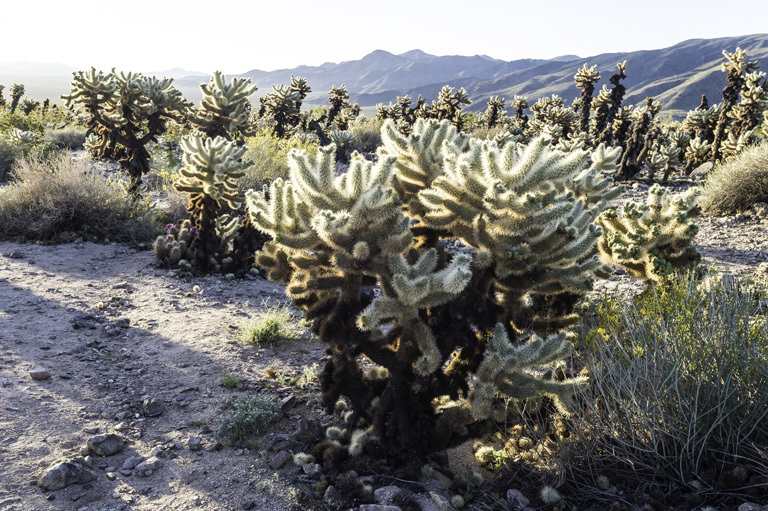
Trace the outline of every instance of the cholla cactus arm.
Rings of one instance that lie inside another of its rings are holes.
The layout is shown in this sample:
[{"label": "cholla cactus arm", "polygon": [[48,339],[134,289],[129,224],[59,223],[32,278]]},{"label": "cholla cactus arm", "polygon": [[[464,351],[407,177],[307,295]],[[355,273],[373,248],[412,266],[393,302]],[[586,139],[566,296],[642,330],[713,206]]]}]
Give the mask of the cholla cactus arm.
[{"label": "cholla cactus arm", "polygon": [[600,216],[597,223],[604,227],[605,233],[598,243],[598,249],[601,261],[607,264],[618,264],[626,267],[629,274],[638,279],[662,283],[672,275],[674,269],[689,265],[698,259],[698,255],[691,245],[692,241],[698,230],[698,226],[691,220],[699,191],[694,188],[682,194],[672,196],[669,191],[655,185],[650,188],[645,204],[640,204],[630,201],[624,204],[621,217],[613,210],[608,210]]},{"label": "cholla cactus arm", "polygon": [[212,76],[208,84],[200,84],[202,94],[201,105],[200,109],[190,109],[189,120],[194,127],[204,132],[210,137],[221,136],[231,141],[235,132],[246,135],[253,133],[250,118],[250,96],[256,92],[257,88],[248,78],[232,78],[231,82],[227,85],[225,76],[220,71],[216,71]]},{"label": "cholla cactus arm", "polygon": [[498,394],[520,399],[535,397],[539,395],[546,395],[552,398],[561,413],[571,413],[575,407],[572,402],[573,386],[587,383],[585,378],[578,378],[561,381],[548,381],[534,375],[526,370],[547,365],[562,358],[571,350],[571,343],[567,340],[565,332],[553,334],[544,339],[535,335],[526,343],[520,346],[515,346],[511,344],[503,325],[499,322],[493,330],[485,358],[477,370],[477,384],[470,396],[470,402],[473,415],[477,418],[487,418],[491,416],[492,405]]},{"label": "cholla cactus arm", "polygon": [[222,200],[228,203],[231,207],[236,209],[241,201],[237,191],[237,180],[244,175],[246,164],[240,160],[246,152],[246,148],[237,146],[222,137],[211,139],[198,132],[183,137],[180,146],[183,151],[182,160],[183,166],[180,170],[180,177],[174,185],[177,191],[193,194],[204,194],[217,201]]},{"label": "cholla cactus arm", "polygon": [[36,132],[22,130],[15,128],[11,128],[6,132],[5,136],[8,140],[10,142],[15,145],[26,146],[31,146],[37,143],[39,136]]},{"label": "cholla cactus arm", "polygon": [[395,123],[391,120],[387,120],[382,127],[382,153],[397,157],[396,168],[397,172],[394,179],[394,187],[412,215],[423,212],[416,195],[421,190],[428,187],[443,171],[443,161],[446,154],[457,154],[463,152],[467,146],[468,138],[448,122],[438,122],[434,120],[418,119],[410,135],[404,137]]}]

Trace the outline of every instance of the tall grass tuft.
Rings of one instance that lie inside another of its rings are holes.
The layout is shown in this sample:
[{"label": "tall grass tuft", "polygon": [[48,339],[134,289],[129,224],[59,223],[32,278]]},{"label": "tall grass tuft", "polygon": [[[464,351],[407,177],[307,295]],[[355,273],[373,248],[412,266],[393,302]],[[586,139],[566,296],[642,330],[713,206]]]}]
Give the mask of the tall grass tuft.
[{"label": "tall grass tuft", "polygon": [[702,192],[697,203],[705,213],[716,215],[724,215],[747,210],[759,202],[768,202],[768,141],[740,153],[731,159],[718,165],[710,172],[701,188]]},{"label": "tall grass tuft", "polygon": [[[760,459],[759,454],[768,441],[768,331],[765,314],[756,312],[760,302],[768,297],[768,285],[763,281],[729,277],[700,281],[691,273],[665,288],[651,288],[628,304],[607,295],[596,303],[582,325],[586,334],[579,349],[591,377],[591,384],[582,394],[585,409],[571,425],[580,435],[580,445],[587,448],[590,462],[595,465],[623,466],[637,476],[658,477],[690,484],[694,480],[708,485],[727,471]],[[766,464],[751,467],[767,476]]]},{"label": "tall grass tuft", "polygon": [[48,158],[26,156],[16,161],[11,172],[12,182],[0,189],[0,237],[7,239],[19,239],[60,242],[71,241],[77,237],[94,241],[102,241],[106,238],[112,241],[139,242],[153,239],[161,229],[147,203],[133,201],[118,178],[114,178],[92,171],[87,160],[75,160],[62,153],[57,153]]}]

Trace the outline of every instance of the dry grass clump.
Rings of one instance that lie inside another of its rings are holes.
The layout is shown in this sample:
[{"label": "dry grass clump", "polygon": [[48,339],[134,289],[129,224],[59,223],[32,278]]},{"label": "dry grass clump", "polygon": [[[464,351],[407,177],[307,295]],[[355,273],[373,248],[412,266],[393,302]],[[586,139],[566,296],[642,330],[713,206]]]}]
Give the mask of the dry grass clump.
[{"label": "dry grass clump", "polygon": [[750,479],[768,476],[768,358],[768,329],[765,314],[758,311],[761,303],[768,297],[768,285],[764,280],[711,276],[702,281],[692,273],[664,288],[651,288],[628,304],[606,296],[585,316],[584,328],[587,333],[579,349],[590,375],[591,384],[583,395],[584,411],[573,418],[572,429],[577,432],[574,445],[581,445],[594,468],[626,469],[626,476],[677,482],[681,484],[719,487],[720,491],[738,491],[750,486]]},{"label": "dry grass clump", "polygon": [[87,134],[87,129],[83,126],[72,125],[61,128],[46,130],[43,135],[43,140],[52,144],[58,147],[70,149],[77,149],[82,148]]},{"label": "dry grass clump", "polygon": [[713,215],[724,215],[747,210],[759,202],[768,202],[768,141],[740,153],[726,162],[718,165],[710,172],[701,188],[702,192],[698,202],[703,211]]},{"label": "dry grass clump", "polygon": [[115,241],[134,242],[150,240],[158,234],[160,227],[147,203],[133,200],[118,179],[91,170],[88,160],[74,160],[66,154],[58,153],[49,158],[26,156],[16,161],[11,172],[12,182],[0,189],[0,237],[7,239],[19,239],[60,242],[70,241],[78,237],[94,241]]}]

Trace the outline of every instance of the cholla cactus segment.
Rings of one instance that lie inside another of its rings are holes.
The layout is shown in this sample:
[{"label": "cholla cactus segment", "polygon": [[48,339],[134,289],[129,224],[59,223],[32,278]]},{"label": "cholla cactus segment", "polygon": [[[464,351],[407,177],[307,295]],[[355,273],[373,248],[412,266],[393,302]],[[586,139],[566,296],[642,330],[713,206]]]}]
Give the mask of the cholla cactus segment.
[{"label": "cholla cactus segment", "polygon": [[667,190],[655,184],[649,190],[646,202],[641,204],[631,201],[624,203],[621,217],[612,208],[601,215],[597,223],[605,229],[605,234],[598,244],[600,259],[606,264],[618,264],[624,266],[630,275],[638,279],[662,283],[670,277],[675,269],[689,265],[699,258],[691,243],[698,230],[698,226],[692,221],[697,198],[700,193],[695,187],[681,194],[673,195]]},{"label": "cholla cactus segment", "polygon": [[256,92],[257,88],[248,78],[232,78],[230,83],[226,83],[226,78],[220,71],[216,71],[212,76],[208,84],[200,84],[202,94],[201,107],[190,111],[190,121],[194,126],[212,136],[224,136],[236,131],[245,134],[250,134],[251,130],[250,120],[250,96]]},{"label": "cholla cactus segment", "polygon": [[236,209],[241,201],[237,191],[237,180],[244,175],[244,170],[247,164],[241,160],[246,151],[246,147],[239,147],[234,143],[220,137],[213,139],[205,137],[202,133],[196,132],[182,138],[180,145],[183,151],[182,160],[183,166],[180,171],[180,177],[174,184],[175,189],[180,192],[186,192],[192,194],[203,194],[217,201],[222,200],[228,203],[231,207]]},{"label": "cholla cactus segment", "polygon": [[574,385],[584,385],[588,380],[584,377],[574,378],[561,381],[543,380],[529,371],[533,369],[551,364],[563,358],[572,348],[565,332],[550,335],[545,339],[535,335],[527,342],[519,346],[513,345],[510,341],[502,324],[497,324],[492,333],[485,358],[477,370],[477,384],[469,397],[473,416],[480,419],[490,417],[496,397],[499,393],[514,398],[527,398],[542,394],[551,397],[559,410],[563,413],[569,414],[576,408],[572,400]]},{"label": "cholla cactus segment", "polygon": [[464,151],[468,143],[468,137],[446,121],[440,122],[434,120],[418,119],[410,135],[404,137],[393,120],[386,120],[382,128],[382,154],[397,156],[396,165],[397,172],[394,179],[394,186],[404,203],[413,211],[422,210],[415,194],[429,186],[443,171],[443,162],[446,154],[458,154]]},{"label": "cholla cactus segment", "polygon": [[510,143],[501,150],[493,143],[473,141],[466,153],[445,158],[445,173],[435,180],[430,188],[418,194],[427,211],[423,218],[427,225],[452,232],[468,245],[490,255],[496,263],[496,277],[514,287],[525,280],[528,291],[552,293],[590,289],[591,283],[587,272],[598,267],[597,259],[592,257],[595,244],[601,233],[592,223],[603,208],[607,197],[613,197],[622,190],[610,190],[610,179],[601,174],[600,169],[615,166],[619,151],[602,149],[596,153],[592,167],[587,166],[590,154],[585,151],[562,152],[551,148],[551,139],[540,136],[525,147]]},{"label": "cholla cactus segment", "polygon": [[39,135],[37,133],[30,131],[26,131],[15,128],[11,128],[6,132],[6,137],[12,144],[16,145],[27,146],[31,146],[37,143],[39,139]]}]

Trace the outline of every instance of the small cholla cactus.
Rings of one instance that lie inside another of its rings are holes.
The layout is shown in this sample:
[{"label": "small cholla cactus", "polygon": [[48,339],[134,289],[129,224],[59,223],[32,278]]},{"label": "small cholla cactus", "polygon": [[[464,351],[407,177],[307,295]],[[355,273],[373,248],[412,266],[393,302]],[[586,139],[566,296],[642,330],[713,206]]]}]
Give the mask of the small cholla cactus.
[{"label": "small cholla cactus", "polygon": [[671,277],[675,269],[690,266],[700,258],[692,245],[692,241],[699,228],[691,219],[695,214],[696,201],[700,191],[694,187],[683,194],[673,195],[666,189],[654,185],[649,190],[646,202],[641,204],[631,201],[624,203],[621,217],[612,209],[606,210],[596,222],[606,231],[598,243],[598,249],[601,261],[606,264],[621,264],[633,278],[662,284]]},{"label": "small cholla cactus", "polygon": [[594,84],[600,80],[600,75],[596,65],[590,68],[585,63],[583,67],[578,70],[574,77],[575,83],[581,90],[581,100],[579,106],[579,127],[582,133],[589,134],[589,124],[592,100],[592,96],[594,92]]},{"label": "small cholla cactus", "polygon": [[248,78],[233,78],[231,82],[227,85],[225,76],[217,70],[211,78],[208,84],[201,84],[200,88],[202,93],[201,106],[195,109],[190,108],[188,118],[192,126],[212,138],[219,136],[229,140],[234,140],[236,136],[249,135],[254,131],[250,119],[251,105],[248,98],[258,89]]},{"label": "small cholla cactus", "polygon": [[178,262],[177,256],[186,261],[199,271],[219,270],[227,257],[226,253],[242,222],[241,217],[218,216],[222,202],[236,210],[240,201],[237,191],[237,179],[242,176],[246,163],[241,161],[246,149],[221,137],[210,139],[198,131],[182,138],[180,145],[183,151],[180,177],[174,184],[175,190],[191,194],[188,209],[192,218],[192,223],[183,223],[175,233],[172,226],[168,234],[158,237],[155,243],[155,252],[160,262],[166,264]]},{"label": "small cholla cactus", "polygon": [[553,505],[557,504],[562,501],[562,496],[556,489],[551,486],[545,485],[540,489],[539,496],[544,504],[549,505]]},{"label": "small cholla cactus", "polygon": [[11,128],[6,132],[6,137],[12,144],[21,146],[30,147],[36,144],[39,140],[39,136],[36,132],[22,130],[15,128]]},{"label": "small cholla cactus", "polygon": [[21,100],[21,99],[25,92],[25,86],[22,84],[13,84],[10,89],[11,102],[10,105],[10,113],[14,114]]}]

